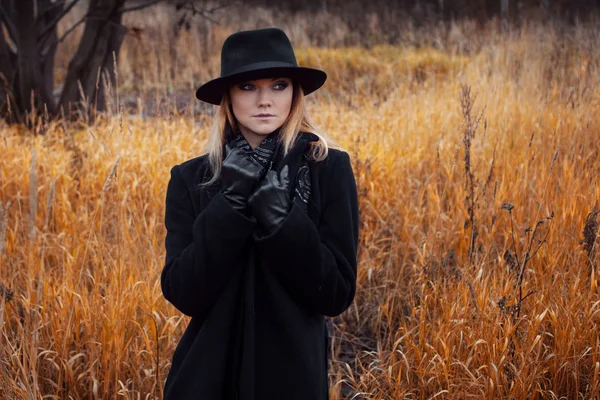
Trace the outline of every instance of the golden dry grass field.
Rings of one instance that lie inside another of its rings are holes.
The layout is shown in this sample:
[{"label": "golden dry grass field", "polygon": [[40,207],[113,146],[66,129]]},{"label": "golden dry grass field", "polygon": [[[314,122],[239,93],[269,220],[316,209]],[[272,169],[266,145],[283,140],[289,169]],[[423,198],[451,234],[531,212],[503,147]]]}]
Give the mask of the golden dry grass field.
[{"label": "golden dry grass field", "polygon": [[[598,28],[579,26],[565,39],[555,28],[533,25],[502,32],[496,27],[475,34],[456,26],[456,37],[481,44],[474,51],[408,46],[376,46],[369,48],[316,48],[308,44],[297,47],[298,63],[323,68],[330,78],[322,90],[308,97],[312,117],[350,153],[359,189],[361,220],[358,287],[354,304],[332,324],[331,398],[394,399],[600,398],[600,325],[598,210],[600,206],[600,77]],[[159,280],[164,258],[164,202],[170,166],[201,154],[207,139],[209,113],[189,107],[146,116],[141,108],[127,114],[115,100],[108,114],[89,125],[57,121],[40,124],[37,136],[20,127],[0,124],[0,398],[159,399],[174,349],[189,320],[163,299]],[[218,50],[209,60],[170,58],[168,44],[127,38],[119,62],[119,96],[138,90],[165,102],[171,89],[192,95],[194,87],[218,68]],[[176,51],[197,46],[191,33],[173,44]],[[219,44],[230,31],[220,27],[210,39]]]}]

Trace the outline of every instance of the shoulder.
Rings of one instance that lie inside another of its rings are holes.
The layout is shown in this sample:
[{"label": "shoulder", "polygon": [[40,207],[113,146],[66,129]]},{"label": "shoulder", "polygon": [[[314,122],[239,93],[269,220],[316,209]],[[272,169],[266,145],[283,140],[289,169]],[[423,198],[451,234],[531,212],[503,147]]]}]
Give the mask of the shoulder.
[{"label": "shoulder", "polygon": [[210,167],[209,164],[208,153],[187,160],[179,164],[174,165],[171,169],[171,177],[177,176],[189,187],[202,181]]},{"label": "shoulder", "polygon": [[349,154],[343,150],[335,148],[329,148],[327,155],[322,161],[318,161],[311,165],[311,170],[314,165],[314,178],[318,183],[322,191],[329,193],[345,190],[345,187],[351,184],[355,184],[355,178],[352,168]]},{"label": "shoulder", "polygon": [[357,181],[352,168],[350,156],[346,150],[329,148],[327,156],[323,161],[319,162],[321,171],[316,173],[319,187],[321,210],[330,210],[350,206],[354,208],[358,203],[358,192]]},{"label": "shoulder", "polygon": [[190,198],[194,201],[199,196],[193,196],[190,192],[196,193],[205,192],[211,197],[217,188],[218,182],[205,188],[201,188],[200,184],[209,181],[211,171],[208,153],[204,154],[187,160],[171,167],[170,172],[170,179],[167,188],[167,199],[180,200],[186,198]]},{"label": "shoulder", "polygon": [[[337,165],[341,163],[349,162],[349,157],[348,153],[344,150],[336,147],[327,146],[327,154],[323,160],[317,161],[313,158],[312,158],[315,168],[329,170],[333,168]],[[318,136],[311,132],[301,131],[305,139],[310,142],[315,142],[319,140]]]},{"label": "shoulder", "polygon": [[180,199],[190,195],[192,199],[199,197],[191,195],[191,192],[195,194],[204,193],[211,197],[218,188],[218,182],[214,182],[211,186],[201,187],[201,184],[209,181],[212,177],[208,153],[204,154],[187,160],[171,167],[170,172],[170,179],[167,188],[167,196],[176,199]]},{"label": "shoulder", "polygon": [[340,169],[346,169],[351,168],[350,156],[347,152],[341,149],[333,148],[329,148],[326,158],[320,162],[317,162],[318,167],[323,170],[322,172],[326,177],[331,178],[336,175]]},{"label": "shoulder", "polygon": [[335,165],[339,163],[349,162],[350,160],[349,154],[345,151],[340,149],[333,148],[329,148],[328,150],[328,154],[326,158],[326,161],[328,158],[330,165]]},{"label": "shoulder", "polygon": [[175,165],[181,174],[185,176],[190,175],[199,170],[199,169],[203,170],[207,167],[209,162],[208,157],[208,153],[189,159],[179,164]]}]

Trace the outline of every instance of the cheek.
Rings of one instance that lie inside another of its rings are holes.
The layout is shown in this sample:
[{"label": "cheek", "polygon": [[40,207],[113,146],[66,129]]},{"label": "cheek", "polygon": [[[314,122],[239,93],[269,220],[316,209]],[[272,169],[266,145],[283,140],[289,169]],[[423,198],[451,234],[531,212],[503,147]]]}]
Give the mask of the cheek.
[{"label": "cheek", "polygon": [[290,91],[286,93],[283,93],[280,104],[282,104],[282,107],[287,111],[289,111],[291,108],[293,96],[293,92],[291,91]]},{"label": "cheek", "polygon": [[235,114],[243,117],[247,112],[248,114],[250,100],[247,97],[249,96],[237,95],[233,97],[232,97],[231,101],[233,110],[234,110]]}]

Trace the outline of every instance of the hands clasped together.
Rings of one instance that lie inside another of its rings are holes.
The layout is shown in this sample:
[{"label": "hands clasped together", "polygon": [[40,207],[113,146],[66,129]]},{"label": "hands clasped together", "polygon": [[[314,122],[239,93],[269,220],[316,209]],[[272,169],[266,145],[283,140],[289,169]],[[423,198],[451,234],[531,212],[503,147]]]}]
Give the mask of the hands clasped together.
[{"label": "hands clasped together", "polygon": [[[223,161],[221,174],[223,194],[230,202],[234,208],[247,216],[253,215],[267,232],[273,232],[284,220],[291,209],[293,186],[290,181],[288,164],[284,164],[280,173],[273,169],[267,171],[269,162],[264,165],[256,158],[252,156],[252,150],[243,137],[238,137],[228,143],[225,147],[225,157]],[[310,180],[308,174],[304,174],[302,181],[304,193],[310,193]]]}]

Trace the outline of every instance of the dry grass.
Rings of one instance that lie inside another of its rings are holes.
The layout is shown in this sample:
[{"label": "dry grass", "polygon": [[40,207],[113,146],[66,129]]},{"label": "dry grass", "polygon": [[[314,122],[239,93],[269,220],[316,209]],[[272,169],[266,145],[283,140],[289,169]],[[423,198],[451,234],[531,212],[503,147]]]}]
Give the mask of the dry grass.
[{"label": "dry grass", "polygon": [[[465,56],[446,50],[382,47],[329,49],[302,47],[298,58],[324,67],[332,76],[323,90],[312,95],[309,106],[316,121],[350,151],[359,188],[362,220],[358,293],[354,305],[335,321],[331,375],[332,400],[349,391],[364,399],[429,398],[598,398],[600,394],[600,300],[598,294],[598,222],[600,163],[600,110],[598,50],[597,30],[581,27],[574,31],[575,42],[567,42],[549,27],[530,26],[483,43],[480,49]],[[53,395],[57,398],[160,398],[172,353],[188,321],[162,298],[159,277],[164,257],[164,199],[170,166],[200,154],[207,138],[208,116],[170,114],[150,119],[120,114],[115,103],[112,114],[90,126],[43,122],[45,135],[34,137],[17,127],[0,126],[2,162],[0,166],[0,392],[5,399]],[[156,70],[158,58],[146,58],[128,41],[122,55],[119,90],[150,90],[158,83],[191,89],[214,67],[197,68],[196,60],[179,60],[186,72],[170,83]],[[172,69],[176,63],[163,54],[162,65]],[[161,38],[143,45],[161,48]]]}]

